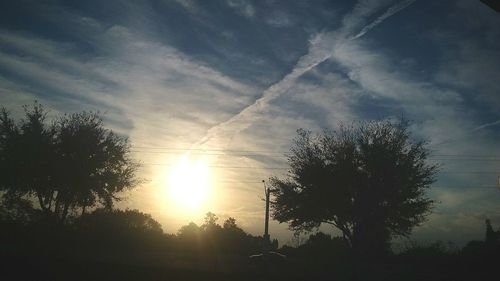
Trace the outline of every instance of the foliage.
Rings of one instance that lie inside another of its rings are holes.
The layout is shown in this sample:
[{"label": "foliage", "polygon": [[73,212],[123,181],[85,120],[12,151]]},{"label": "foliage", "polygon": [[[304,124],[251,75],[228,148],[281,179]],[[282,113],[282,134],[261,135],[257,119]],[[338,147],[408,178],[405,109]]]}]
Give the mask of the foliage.
[{"label": "foliage", "polygon": [[497,231],[493,230],[493,228],[491,224],[491,220],[490,219],[486,219],[485,221],[486,227],[485,238],[485,242],[489,244],[495,245],[500,245],[500,229]]},{"label": "foliage", "polygon": [[36,210],[34,210],[33,205],[31,201],[25,199],[11,200],[6,200],[1,197],[0,212],[0,221],[7,222],[22,224],[26,224],[37,214]]},{"label": "foliage", "polygon": [[291,228],[297,231],[314,229],[324,223],[333,225],[341,231],[345,240],[353,249],[378,252],[388,250],[389,241],[392,236],[409,235],[413,227],[422,223],[434,203],[425,196],[425,191],[433,181],[437,166],[429,165],[425,161],[429,153],[425,146],[425,142],[413,140],[408,129],[408,122],[402,119],[399,123],[385,122],[369,122],[349,127],[342,125],[338,131],[328,132],[315,136],[304,130],[299,130],[291,148],[288,160],[290,167],[288,178],[282,179],[274,177],[270,180],[273,192],[272,209],[274,218],[280,222],[288,222]]},{"label": "foliage", "polygon": [[419,243],[415,241],[411,241],[405,245],[404,250],[400,254],[400,256],[409,257],[437,257],[456,254],[458,250],[454,244],[450,242],[447,244],[441,241],[436,241],[429,243]]},{"label": "foliage", "polygon": [[[257,253],[261,251],[262,237],[254,236],[248,234],[237,225],[236,219],[229,217],[223,222],[222,226],[217,223],[218,218],[214,213],[208,212],[205,217],[203,225],[199,226],[192,222],[187,225],[181,227],[176,238],[176,245],[185,252],[202,252],[206,254],[222,253],[243,254],[249,255]],[[276,250],[278,246],[277,241],[273,244]]]},{"label": "foliage", "polygon": [[95,232],[98,228],[102,232],[112,232],[129,231],[147,233],[162,233],[163,231],[161,225],[148,214],[143,213],[137,210],[117,210],[97,209],[91,213],[83,215],[75,220],[74,224],[76,228]]},{"label": "foliage", "polygon": [[214,213],[210,212],[208,212],[205,217],[204,220],[204,224],[201,226],[203,230],[211,230],[214,228],[221,227],[217,224],[218,218]]},{"label": "foliage", "polygon": [[3,199],[4,206],[15,205],[14,201],[35,200],[39,209],[48,216],[64,222],[70,213],[79,210],[84,213],[86,209],[101,206],[111,209],[114,201],[119,200],[118,193],[137,184],[135,173],[137,166],[129,157],[130,147],[127,139],[119,136],[104,127],[102,119],[97,113],[85,112],[61,116],[51,123],[47,123],[47,112],[40,104],[36,103],[31,107],[25,107],[25,117],[18,124],[11,118],[9,112],[3,108],[0,113],[0,190],[4,192]]}]

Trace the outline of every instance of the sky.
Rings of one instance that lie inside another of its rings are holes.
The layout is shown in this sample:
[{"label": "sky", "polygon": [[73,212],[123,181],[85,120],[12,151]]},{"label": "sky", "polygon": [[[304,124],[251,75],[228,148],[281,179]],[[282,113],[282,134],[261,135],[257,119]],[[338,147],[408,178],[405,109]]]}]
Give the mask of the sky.
[{"label": "sky", "polygon": [[[145,182],[126,194],[118,206],[150,213],[170,234],[191,221],[201,223],[205,212],[214,212],[222,219],[232,216],[248,232],[261,235],[263,228],[264,205],[262,181],[272,176],[286,176],[286,154],[298,128],[316,132],[337,127],[339,123],[397,118],[403,115],[412,120],[411,130],[416,138],[427,140],[432,153],[428,162],[442,166],[436,180],[427,195],[438,203],[427,222],[415,229],[411,239],[452,241],[458,244],[484,238],[484,220],[489,217],[495,227],[500,227],[500,148],[500,14],[478,1],[369,0],[349,1],[220,0],[80,1],[18,1],[0,2],[0,103],[17,116],[22,115],[22,106],[37,100],[51,110],[50,115],[93,110],[103,113],[106,127],[130,139],[134,159],[142,163],[138,174]],[[171,174],[181,163],[203,163],[203,176],[193,168],[187,178],[208,182],[207,199],[195,208],[181,205],[170,192]],[[283,243],[289,242],[292,236],[286,225],[272,221],[269,232]]]}]

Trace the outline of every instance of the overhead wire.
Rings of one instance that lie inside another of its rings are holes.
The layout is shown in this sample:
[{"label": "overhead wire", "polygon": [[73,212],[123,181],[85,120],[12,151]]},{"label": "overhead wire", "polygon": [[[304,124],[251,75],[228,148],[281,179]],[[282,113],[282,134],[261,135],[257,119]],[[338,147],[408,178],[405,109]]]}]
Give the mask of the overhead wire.
[{"label": "overhead wire", "polygon": [[[160,147],[133,147],[130,152],[141,153],[173,154],[177,154],[189,152],[190,154],[235,156],[251,156],[272,155],[287,156],[283,154],[291,153],[289,151],[281,151],[259,150],[248,150],[226,149],[220,149],[182,148]],[[444,160],[469,160],[500,161],[500,155],[471,154],[431,154],[427,159]],[[454,158],[447,158],[449,157],[456,157]],[[445,158],[438,158],[443,157]]]},{"label": "overhead wire", "polygon": [[[187,153],[194,155],[203,155],[231,157],[260,156],[285,157],[288,151],[254,150],[235,149],[191,148],[155,147],[141,146],[133,146],[132,152],[137,153],[160,154],[180,154]],[[432,161],[463,161],[486,162],[496,162],[500,161],[500,155],[470,154],[437,154],[430,154],[427,160]],[[289,170],[291,167],[283,166],[265,166],[263,167],[251,166],[215,165],[209,165],[208,168],[220,169],[275,170]],[[438,173],[441,174],[460,174],[483,175],[489,175],[500,174],[500,172],[490,171],[453,171],[445,170]],[[253,184],[262,183],[259,181],[218,181],[218,183],[231,183],[238,184],[242,183],[249,184]],[[176,164],[165,163],[143,162],[142,165],[159,166],[172,166]],[[441,188],[471,188],[465,186],[433,186]],[[495,186],[477,186],[472,188],[498,188]]]}]

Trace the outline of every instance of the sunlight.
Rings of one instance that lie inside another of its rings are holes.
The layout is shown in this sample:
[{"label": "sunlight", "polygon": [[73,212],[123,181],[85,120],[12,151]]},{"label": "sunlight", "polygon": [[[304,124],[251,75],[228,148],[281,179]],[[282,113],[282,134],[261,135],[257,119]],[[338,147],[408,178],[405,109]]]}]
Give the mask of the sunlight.
[{"label": "sunlight", "polygon": [[173,202],[179,207],[191,210],[192,211],[201,207],[208,198],[210,190],[210,178],[208,166],[205,161],[201,160],[194,161],[190,160],[188,156],[184,155],[171,170],[168,179],[168,195]]}]

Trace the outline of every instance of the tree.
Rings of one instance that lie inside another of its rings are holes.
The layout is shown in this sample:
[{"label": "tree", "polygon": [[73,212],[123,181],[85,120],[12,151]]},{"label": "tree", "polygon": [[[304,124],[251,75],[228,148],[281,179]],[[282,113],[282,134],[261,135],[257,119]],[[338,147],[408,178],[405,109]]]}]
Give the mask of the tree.
[{"label": "tree", "polygon": [[76,219],[74,223],[75,228],[79,230],[87,230],[98,234],[98,236],[102,236],[106,235],[115,237],[116,233],[126,233],[131,232],[157,234],[163,234],[162,225],[152,218],[150,214],[143,213],[137,210],[113,210],[111,211],[103,209],[97,209],[92,212]]},{"label": "tree", "polygon": [[46,211],[49,204],[49,198],[53,192],[52,188],[53,182],[54,167],[52,159],[55,151],[55,143],[54,145],[55,133],[54,126],[49,126],[45,124],[47,113],[40,104],[36,103],[31,109],[25,106],[25,118],[18,124],[11,118],[9,112],[3,107],[1,111],[0,124],[0,166],[1,170],[0,185],[0,189],[5,191],[4,197],[5,205],[10,206],[18,205],[19,201],[26,200],[24,197],[30,197],[34,196],[42,210]]},{"label": "tree", "polygon": [[113,202],[119,200],[118,193],[137,184],[135,173],[137,166],[130,158],[128,140],[115,134],[110,130],[104,128],[102,118],[96,113],[82,112],[61,117],[56,127],[58,177],[59,191],[57,196],[56,209],[62,217],[66,216],[68,208],[80,207],[83,213],[86,208],[101,205],[108,209],[112,208]]},{"label": "tree", "polygon": [[[180,228],[177,234],[178,244],[183,251],[201,251],[206,254],[215,255],[222,253],[229,253],[250,254],[254,253],[260,249],[262,237],[258,237],[248,234],[238,226],[236,219],[230,217],[225,220],[222,226],[217,223],[218,219],[217,215],[209,211],[205,216],[203,225],[199,226],[192,222]],[[272,244],[277,247],[277,241]]]},{"label": "tree", "polygon": [[215,214],[211,212],[207,212],[204,219],[204,224],[201,226],[206,229],[207,228],[212,227],[217,225],[218,218]]},{"label": "tree", "polygon": [[33,107],[25,107],[25,117],[17,124],[10,116],[9,112],[3,108],[0,113],[0,166],[1,170],[0,190],[4,192],[3,198],[6,204],[13,201],[24,200],[35,200],[40,210],[49,217],[54,217],[63,222],[70,212],[81,211],[82,215],[87,208],[103,206],[110,210],[115,201],[119,200],[118,193],[133,186],[138,182],[135,176],[137,165],[130,157],[130,146],[127,139],[119,136],[103,126],[103,120],[97,113],[85,112],[61,116],[51,123],[47,124],[47,111],[36,101]]},{"label": "tree", "polygon": [[489,244],[495,245],[499,243],[500,241],[500,230],[495,232],[491,224],[491,220],[490,219],[486,219],[485,222],[486,225],[485,242]]},{"label": "tree", "polygon": [[423,223],[434,202],[425,196],[425,191],[433,181],[437,166],[426,164],[426,159],[429,154],[424,142],[414,140],[408,130],[409,122],[403,119],[396,123],[390,121],[361,123],[356,126],[340,126],[339,130],[314,136],[308,131],[300,130],[292,145],[288,159],[290,167],[288,176],[283,180],[273,176],[270,181],[273,193],[272,208],[274,218],[280,222],[288,222],[290,227],[296,231],[309,230],[319,227],[323,223],[332,225],[340,230],[345,240],[355,252],[365,252],[380,253],[388,250],[390,239],[394,236],[405,236],[410,234],[413,227]]},{"label": "tree", "polygon": [[191,222],[187,225],[185,225],[180,228],[177,234],[178,236],[183,237],[195,238],[199,236],[201,232],[201,228],[193,222]]},{"label": "tree", "polygon": [[223,228],[226,229],[230,230],[238,228],[237,224],[236,223],[236,219],[232,217],[230,217],[226,219],[223,224]]},{"label": "tree", "polygon": [[233,240],[241,240],[247,235],[244,230],[237,225],[236,219],[232,217],[229,217],[224,221],[222,229],[226,241]]}]

